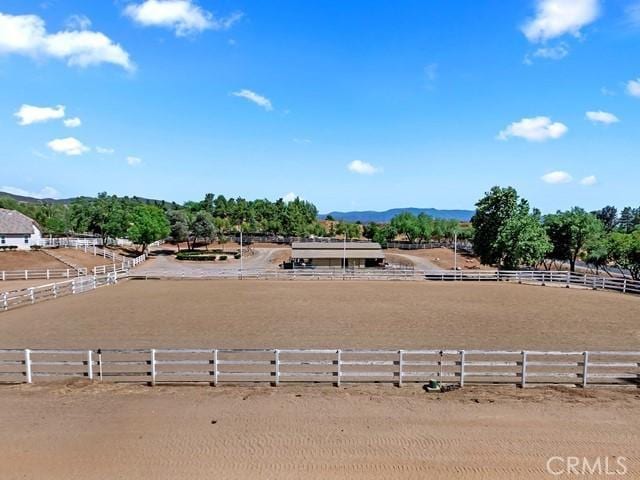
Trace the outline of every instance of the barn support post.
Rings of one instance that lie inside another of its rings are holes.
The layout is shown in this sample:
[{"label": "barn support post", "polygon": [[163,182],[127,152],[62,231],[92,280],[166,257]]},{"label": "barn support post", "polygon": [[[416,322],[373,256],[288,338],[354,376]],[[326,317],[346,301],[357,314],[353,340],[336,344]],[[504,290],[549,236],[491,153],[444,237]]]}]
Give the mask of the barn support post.
[{"label": "barn support post", "polygon": [[24,351],[24,355],[25,373],[26,383],[31,384],[32,382],[32,371],[31,354],[31,350],[29,349],[25,349]]}]

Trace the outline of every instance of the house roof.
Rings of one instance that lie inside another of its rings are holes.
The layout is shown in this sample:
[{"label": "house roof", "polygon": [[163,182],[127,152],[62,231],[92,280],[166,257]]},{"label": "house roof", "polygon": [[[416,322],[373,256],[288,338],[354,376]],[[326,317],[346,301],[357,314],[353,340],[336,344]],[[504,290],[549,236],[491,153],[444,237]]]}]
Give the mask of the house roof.
[{"label": "house roof", "polygon": [[17,211],[0,208],[0,234],[34,234],[34,226],[38,227],[37,223],[32,219]]},{"label": "house roof", "polygon": [[319,259],[342,258],[345,256],[345,246],[346,248],[346,258],[369,259],[380,259],[384,258],[384,254],[379,244],[371,242],[351,242],[347,243],[333,242],[328,243],[320,242],[294,242],[292,245],[292,257],[300,259]]}]

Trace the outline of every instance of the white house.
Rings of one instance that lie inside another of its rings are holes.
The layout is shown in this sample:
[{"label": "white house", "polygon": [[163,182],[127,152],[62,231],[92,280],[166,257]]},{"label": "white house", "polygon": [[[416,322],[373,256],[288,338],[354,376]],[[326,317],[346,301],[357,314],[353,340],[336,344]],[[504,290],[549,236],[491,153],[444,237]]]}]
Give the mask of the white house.
[{"label": "white house", "polygon": [[40,245],[41,239],[41,230],[36,221],[17,211],[0,208],[0,250],[5,248],[14,246],[18,249],[27,250],[33,245]]}]

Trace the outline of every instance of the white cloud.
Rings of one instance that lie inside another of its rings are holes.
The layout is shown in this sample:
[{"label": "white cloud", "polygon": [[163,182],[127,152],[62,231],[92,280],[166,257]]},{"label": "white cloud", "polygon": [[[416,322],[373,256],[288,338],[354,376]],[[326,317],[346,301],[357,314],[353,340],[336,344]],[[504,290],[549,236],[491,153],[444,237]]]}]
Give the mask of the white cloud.
[{"label": "white cloud", "polygon": [[244,15],[239,11],[223,18],[215,18],[213,14],[205,10],[190,0],[147,0],[139,4],[129,4],[123,12],[137,23],[144,26],[152,26],[169,28],[175,31],[176,36],[185,36],[201,32],[208,29],[217,30],[227,30]]},{"label": "white cloud", "polygon": [[615,96],[616,94],[616,92],[606,87],[602,87],[600,90],[602,95],[607,96]]},{"label": "white cloud", "polygon": [[294,143],[299,144],[309,144],[313,142],[309,139],[305,138],[294,138],[293,141]]},{"label": "white cloud", "polygon": [[541,42],[567,34],[580,36],[580,29],[591,23],[599,16],[599,0],[537,0],[536,16],[520,28],[530,42]]},{"label": "white cloud", "polygon": [[68,118],[63,121],[64,125],[70,128],[76,128],[82,125],[81,119],[77,117],[72,117],[74,118]]},{"label": "white cloud", "polygon": [[112,154],[116,151],[112,148],[98,146],[96,146],[96,152],[100,154]]},{"label": "white cloud", "polygon": [[36,198],[40,199],[47,198],[51,198],[55,199],[60,197],[60,193],[54,187],[46,186],[39,191],[35,192],[28,191],[17,187],[5,186],[0,186],[0,191],[11,194],[16,195]]},{"label": "white cloud", "polygon": [[102,33],[84,30],[68,30],[51,34],[46,31],[45,22],[39,17],[35,15],[21,15],[17,16],[0,13],[0,54],[18,54],[35,58],[50,57],[66,61],[69,66],[86,67],[106,63],[110,63],[131,70],[135,68],[129,57],[128,53],[118,44]]},{"label": "white cloud", "polygon": [[537,49],[533,54],[534,57],[549,59],[554,60],[559,60],[565,57],[569,54],[569,49],[566,43],[561,43],[553,47],[542,47]]},{"label": "white cloud", "polygon": [[579,183],[584,186],[592,186],[596,184],[597,182],[597,178],[595,175],[591,175],[581,179]]},{"label": "white cloud", "polygon": [[424,67],[424,72],[426,84],[426,89],[433,89],[436,81],[438,77],[438,67],[439,67],[437,63],[432,63]]},{"label": "white cloud", "polygon": [[61,139],[55,139],[47,143],[48,148],[57,153],[61,153],[70,156],[77,156],[90,151],[90,148],[81,143],[80,141],[73,137],[68,137]]},{"label": "white cloud", "polygon": [[616,123],[620,121],[617,116],[611,113],[602,111],[587,111],[586,114],[586,118],[591,121],[595,123],[608,124]]},{"label": "white cloud", "polygon": [[127,155],[126,160],[129,166],[137,166],[141,164],[142,163],[142,159],[138,157],[132,156],[128,156]]},{"label": "white cloud", "polygon": [[250,90],[246,89],[240,90],[231,94],[238,97],[244,98],[254,103],[268,111],[274,110],[271,101],[267,98]]},{"label": "white cloud", "polygon": [[76,15],[72,15],[66,20],[65,25],[69,30],[86,30],[90,28],[92,24],[91,20],[87,16],[75,14]]},{"label": "white cloud", "polygon": [[297,197],[298,198],[301,200],[303,200],[303,198],[299,195],[293,192],[290,192],[288,193],[282,197],[283,201],[287,203],[294,201]]},{"label": "white cloud", "polygon": [[631,26],[638,27],[640,26],[640,2],[636,2],[626,8],[626,11],[628,22]]},{"label": "white cloud", "polygon": [[359,160],[354,160],[347,165],[348,170],[354,173],[365,175],[372,175],[381,172],[382,170],[381,168],[373,166],[372,164]]},{"label": "white cloud", "polygon": [[640,78],[637,79],[628,81],[626,89],[628,94],[636,97],[640,97]]},{"label": "white cloud", "polygon": [[54,119],[59,119],[65,117],[65,106],[61,105],[54,107],[40,107],[24,104],[23,103],[18,111],[13,114],[19,119],[19,125],[29,125],[35,123],[39,123]]},{"label": "white cloud", "polygon": [[545,116],[540,116],[531,118],[524,118],[517,122],[514,122],[507,126],[504,130],[500,131],[497,137],[500,140],[506,140],[510,137],[518,137],[523,138],[529,141],[541,142],[551,139],[558,139],[567,133],[568,127],[562,123],[558,122],[552,122],[550,118]]},{"label": "white cloud", "polygon": [[542,176],[541,179],[546,183],[553,184],[557,184],[568,183],[572,181],[572,176],[568,173],[564,171],[552,171]]}]

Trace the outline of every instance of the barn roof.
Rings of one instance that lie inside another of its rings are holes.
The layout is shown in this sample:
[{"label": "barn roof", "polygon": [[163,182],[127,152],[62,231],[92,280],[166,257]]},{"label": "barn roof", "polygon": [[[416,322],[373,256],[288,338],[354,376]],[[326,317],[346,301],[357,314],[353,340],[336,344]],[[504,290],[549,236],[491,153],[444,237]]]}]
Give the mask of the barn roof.
[{"label": "barn roof", "polygon": [[33,227],[38,225],[34,220],[19,212],[14,210],[4,209],[0,208],[0,234],[34,234]]},{"label": "barn roof", "polygon": [[380,259],[384,258],[384,254],[379,244],[372,242],[349,242],[345,244],[340,242],[294,242],[292,245],[292,257],[303,259],[318,259],[341,258],[345,255],[345,247],[346,247],[346,258],[371,259]]}]

